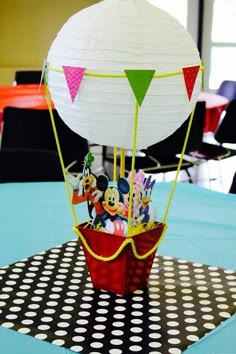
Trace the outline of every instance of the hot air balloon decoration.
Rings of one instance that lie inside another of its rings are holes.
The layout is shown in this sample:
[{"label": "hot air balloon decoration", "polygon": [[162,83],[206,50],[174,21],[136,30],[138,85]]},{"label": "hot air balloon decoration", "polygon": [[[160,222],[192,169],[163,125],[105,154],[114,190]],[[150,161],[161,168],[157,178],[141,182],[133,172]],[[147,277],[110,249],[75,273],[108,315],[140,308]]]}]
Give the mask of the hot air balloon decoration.
[{"label": "hot air balloon decoration", "polygon": [[[93,157],[90,152],[86,158],[82,175],[73,178],[64,172],[67,186],[72,186],[72,205],[87,201],[91,219],[79,225],[74,213],[75,225],[74,230],[79,237],[85,254],[88,268],[94,287],[124,295],[141,288],[147,284],[155,253],[164,235],[166,228],[166,221],[170,200],[163,221],[156,221],[155,207],[149,205],[151,192],[155,182],[152,177],[135,170],[135,156],[137,150],[143,149],[164,139],[176,130],[194,110],[201,86],[202,74],[201,62],[198,51],[190,35],[178,21],[167,13],[144,0],[104,0],[73,15],[60,30],[52,44],[47,57],[45,69],[45,83],[50,112],[52,117],[51,100],[64,122],[75,132],[94,143],[114,147],[114,172],[113,181],[109,181],[105,175],[95,176],[92,171]],[[132,167],[129,176],[125,176],[125,149],[132,150]],[[121,154],[120,176],[116,177],[116,166],[115,157],[118,150]],[[176,183],[177,177],[173,186],[171,200]],[[60,144],[57,142],[60,156]]]}]

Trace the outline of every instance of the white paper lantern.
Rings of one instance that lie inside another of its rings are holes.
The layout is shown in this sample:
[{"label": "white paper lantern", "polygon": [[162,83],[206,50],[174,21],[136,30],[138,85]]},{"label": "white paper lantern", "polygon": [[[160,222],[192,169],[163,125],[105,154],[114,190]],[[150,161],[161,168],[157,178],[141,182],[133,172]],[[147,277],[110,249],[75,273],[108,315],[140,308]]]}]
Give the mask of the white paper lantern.
[{"label": "white paper lantern", "polygon": [[[127,78],[89,76],[85,74],[124,74],[124,70],[156,70],[156,74],[179,73],[183,68],[200,65],[199,53],[190,35],[178,21],[167,13],[144,0],[106,0],[81,11],[70,18],[60,30],[49,51],[47,60],[49,68],[47,78],[50,93],[55,106],[60,116],[71,129],[92,142],[103,145],[120,147],[131,149],[133,141],[133,127],[135,104],[136,100],[134,94]],[[198,97],[201,84],[201,73],[199,72],[196,79],[192,95],[190,101],[187,94],[183,74],[153,78],[139,111],[138,121],[137,148],[142,149],[164,139],[175,131],[189,115]],[[87,68],[84,76],[74,102],[72,102],[65,77],[62,71],[62,66],[69,66]]]}]

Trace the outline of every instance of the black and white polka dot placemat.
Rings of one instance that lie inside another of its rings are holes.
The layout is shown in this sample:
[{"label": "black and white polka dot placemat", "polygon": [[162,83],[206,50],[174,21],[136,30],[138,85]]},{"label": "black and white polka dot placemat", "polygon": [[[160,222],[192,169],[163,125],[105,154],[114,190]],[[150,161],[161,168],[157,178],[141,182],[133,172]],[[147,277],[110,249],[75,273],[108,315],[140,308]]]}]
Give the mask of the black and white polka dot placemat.
[{"label": "black and white polka dot placemat", "polygon": [[172,258],[168,257],[156,256],[153,266],[148,286],[141,290],[123,297],[93,288],[86,269],[85,258],[77,240],[70,242],[16,263],[8,267],[0,269],[0,322],[2,326],[69,349],[78,353],[103,354],[127,354],[131,353],[154,354],[179,354],[196,341],[212,330],[236,311],[236,272],[219,268]]}]

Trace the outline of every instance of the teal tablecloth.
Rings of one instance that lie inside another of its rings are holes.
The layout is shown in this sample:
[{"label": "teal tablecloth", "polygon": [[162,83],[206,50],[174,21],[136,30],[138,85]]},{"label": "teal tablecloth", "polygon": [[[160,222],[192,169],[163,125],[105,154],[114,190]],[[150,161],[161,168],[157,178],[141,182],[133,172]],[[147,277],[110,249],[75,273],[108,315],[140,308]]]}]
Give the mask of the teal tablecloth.
[{"label": "teal tablecloth", "polygon": [[[172,203],[168,219],[168,230],[158,251],[160,254],[225,268],[236,270],[236,195],[219,193],[204,189],[195,185],[178,183]],[[10,264],[75,238],[73,231],[73,219],[64,183],[54,183],[12,183],[0,185],[0,233],[1,237],[0,258],[0,267]],[[236,354],[236,316],[234,315],[206,336],[186,350],[184,354]],[[33,354],[73,353],[72,351],[47,343],[2,327],[0,327],[0,354]],[[172,183],[158,183],[152,195],[153,203],[157,209],[157,219],[162,220]],[[82,204],[75,206],[79,223],[87,219],[86,206]]]}]

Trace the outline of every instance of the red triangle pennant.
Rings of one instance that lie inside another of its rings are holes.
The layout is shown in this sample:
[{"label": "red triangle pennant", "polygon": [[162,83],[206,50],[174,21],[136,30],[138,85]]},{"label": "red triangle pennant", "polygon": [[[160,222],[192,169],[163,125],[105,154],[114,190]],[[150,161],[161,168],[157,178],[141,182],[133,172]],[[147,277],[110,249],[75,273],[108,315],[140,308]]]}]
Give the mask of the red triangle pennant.
[{"label": "red triangle pennant", "polygon": [[200,65],[196,66],[188,67],[182,69],[184,77],[185,83],[186,88],[189,100],[191,100],[191,98],[193,90],[195,83],[200,67]]},{"label": "red triangle pennant", "polygon": [[77,67],[67,66],[63,66],[63,68],[65,76],[69,90],[72,101],[73,103],[74,101],[80,86],[86,68]]}]

